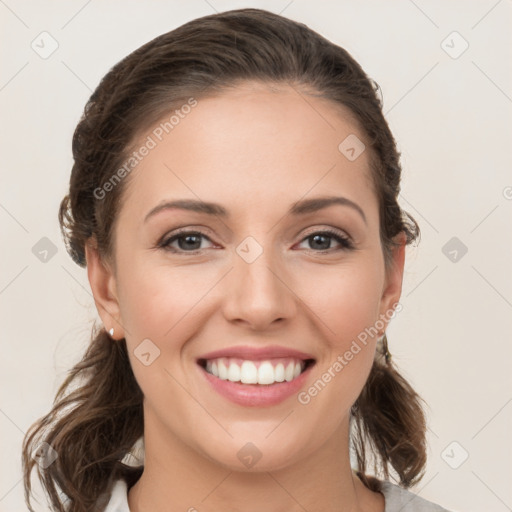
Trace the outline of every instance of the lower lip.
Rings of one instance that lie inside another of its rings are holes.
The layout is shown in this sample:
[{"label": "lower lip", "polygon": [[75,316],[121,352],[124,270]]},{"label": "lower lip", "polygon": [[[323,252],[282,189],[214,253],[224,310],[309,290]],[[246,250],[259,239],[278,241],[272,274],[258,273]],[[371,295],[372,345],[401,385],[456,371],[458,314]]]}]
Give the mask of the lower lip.
[{"label": "lower lip", "polygon": [[239,405],[251,407],[263,407],[275,405],[285,400],[291,396],[297,393],[304,384],[309,375],[311,369],[314,365],[312,364],[296,378],[289,382],[275,383],[270,385],[244,384],[232,382],[228,380],[223,380],[209,373],[202,367],[198,365],[203,375],[215,391],[229,400]]}]

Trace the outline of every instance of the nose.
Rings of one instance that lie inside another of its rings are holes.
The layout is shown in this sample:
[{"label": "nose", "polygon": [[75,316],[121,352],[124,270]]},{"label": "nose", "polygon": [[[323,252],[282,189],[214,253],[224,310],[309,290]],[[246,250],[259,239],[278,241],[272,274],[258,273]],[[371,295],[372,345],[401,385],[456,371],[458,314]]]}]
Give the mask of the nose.
[{"label": "nose", "polygon": [[264,250],[256,260],[249,263],[236,253],[234,255],[234,267],[230,273],[226,285],[224,305],[224,315],[228,321],[244,325],[251,330],[267,330],[277,326],[293,317],[297,309],[297,297],[289,283],[290,279],[282,263],[274,256],[270,250]]}]

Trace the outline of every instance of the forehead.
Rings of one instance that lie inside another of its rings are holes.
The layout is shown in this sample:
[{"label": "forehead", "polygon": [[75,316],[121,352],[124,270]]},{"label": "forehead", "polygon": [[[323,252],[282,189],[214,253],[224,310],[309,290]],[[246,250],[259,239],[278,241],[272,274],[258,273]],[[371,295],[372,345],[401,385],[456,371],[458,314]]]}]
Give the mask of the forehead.
[{"label": "forehead", "polygon": [[339,149],[344,140],[364,142],[364,135],[349,110],[326,99],[310,96],[296,86],[245,83],[216,96],[198,99],[196,105],[170,112],[140,137],[134,148],[147,144],[152,147],[131,172],[122,209],[131,203],[130,199],[138,199],[130,207],[138,217],[161,199],[188,198],[219,202],[227,202],[242,213],[251,203],[266,208],[267,204],[291,203],[307,195],[323,195],[337,191],[353,200],[367,202],[373,199],[368,150],[352,161]]}]

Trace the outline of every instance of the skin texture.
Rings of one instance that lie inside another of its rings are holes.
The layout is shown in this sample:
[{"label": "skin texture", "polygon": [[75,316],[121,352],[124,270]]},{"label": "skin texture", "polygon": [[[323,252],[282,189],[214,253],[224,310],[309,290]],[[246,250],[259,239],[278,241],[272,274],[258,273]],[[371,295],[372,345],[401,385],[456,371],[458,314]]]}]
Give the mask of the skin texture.
[{"label": "skin texture", "polygon": [[[101,261],[92,241],[87,248],[88,274],[98,311],[107,329],[115,327],[114,339],[126,338],[134,374],[144,394],[145,470],[140,480],[128,491],[131,512],[188,510],[213,511],[320,511],[331,510],[383,512],[384,497],[365,488],[350,468],[348,433],[350,409],[363,387],[374,359],[376,336],[306,406],[299,403],[296,395],[272,407],[245,407],[231,403],[208,386],[195,360],[207,352],[236,345],[293,347],[313,355],[316,361],[304,390],[313,384],[363,331],[392,309],[401,294],[405,245],[394,250],[392,264],[386,268],[379,233],[378,203],[370,178],[368,149],[351,163],[337,148],[350,133],[365,139],[350,115],[326,100],[313,97],[290,87],[247,83],[216,97],[198,100],[198,105],[142,160],[129,177],[115,229],[115,247],[112,262]],[[162,211],[143,222],[146,214],[163,200],[198,199],[219,203],[231,213],[229,219],[175,209]],[[286,214],[293,202],[327,195],[343,196],[358,204],[365,213],[366,222],[354,208],[338,205],[297,217]],[[189,250],[185,240],[171,242],[176,253],[157,247],[159,240],[182,227],[204,233]],[[143,339],[149,339],[160,349],[160,356],[146,367],[133,353]],[[235,250],[248,235],[255,239],[264,252],[249,264]],[[246,469],[236,454],[251,441],[263,455],[256,465]],[[352,241],[354,249],[346,249],[333,237],[316,242],[310,236],[329,228],[337,230]]]}]

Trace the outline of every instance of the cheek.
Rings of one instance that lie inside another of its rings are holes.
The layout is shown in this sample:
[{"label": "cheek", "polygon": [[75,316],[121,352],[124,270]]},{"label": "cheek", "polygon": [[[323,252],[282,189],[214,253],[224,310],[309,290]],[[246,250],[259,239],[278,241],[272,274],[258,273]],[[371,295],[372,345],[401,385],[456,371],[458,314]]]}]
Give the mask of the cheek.
[{"label": "cheek", "polygon": [[142,264],[133,266],[130,270],[126,269],[124,279],[121,277],[124,287],[119,291],[121,315],[129,332],[128,337],[135,343],[137,339],[150,338],[157,343],[176,329],[188,324],[195,313],[194,309],[200,310],[200,301],[212,286],[215,281],[210,271],[201,273],[197,267],[150,266]]},{"label": "cheek", "polygon": [[[204,318],[204,308],[208,301],[207,293],[218,280],[211,270],[200,272],[197,267],[150,266],[142,264],[123,268],[119,266],[119,276],[123,286],[119,290],[121,314],[126,331],[125,336],[132,367],[137,381],[149,402],[167,397],[169,388],[175,386],[174,376],[181,382],[183,381],[182,350],[188,347],[188,340],[193,339]],[[181,406],[186,406],[188,398],[184,395]],[[173,400],[179,401],[175,394]],[[149,354],[144,360],[143,354]]]},{"label": "cheek", "polygon": [[383,286],[384,273],[378,261],[368,260],[368,264],[355,263],[338,269],[320,269],[315,272],[314,277],[303,281],[304,293],[304,301],[324,324],[325,331],[332,343],[341,349],[366,329],[374,325],[378,318],[380,302]]},{"label": "cheek", "polygon": [[[319,359],[313,370],[313,376],[295,398],[295,421],[300,424],[305,446],[312,452],[318,449],[324,440],[338,435],[349,420],[350,410],[364,386],[372,366],[374,358],[375,339],[368,332],[378,318],[380,298],[383,282],[383,268],[377,258],[364,258],[350,264],[340,265],[334,272],[333,267],[318,267],[313,275],[303,271],[302,276],[313,276],[301,280],[299,295],[306,305],[303,309],[311,328],[306,332],[315,332]],[[272,435],[274,446],[294,448],[291,444],[298,441],[294,434],[284,428]],[[311,435],[320,431],[323,435]],[[298,280],[294,286],[300,286]],[[303,457],[308,454],[303,450]]]},{"label": "cheek", "polygon": [[331,426],[339,424],[343,415],[356,399],[365,383],[373,362],[379,308],[384,276],[383,268],[377,260],[365,265],[358,264],[342,269],[334,274],[330,269],[328,277],[318,273],[315,280],[317,287],[311,287],[306,303],[319,320],[315,324],[321,328],[319,347],[322,352],[322,357],[317,369],[317,379],[312,388],[307,389],[298,402],[305,405],[313,401],[312,410],[316,408],[325,409],[319,416],[329,417]]}]

